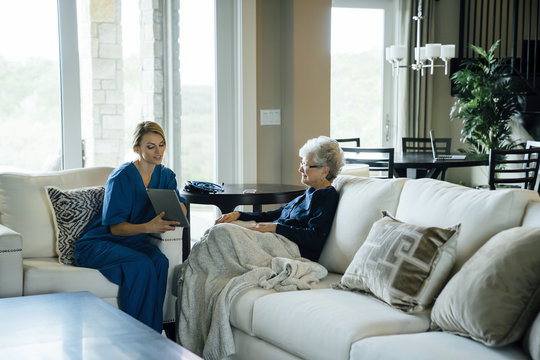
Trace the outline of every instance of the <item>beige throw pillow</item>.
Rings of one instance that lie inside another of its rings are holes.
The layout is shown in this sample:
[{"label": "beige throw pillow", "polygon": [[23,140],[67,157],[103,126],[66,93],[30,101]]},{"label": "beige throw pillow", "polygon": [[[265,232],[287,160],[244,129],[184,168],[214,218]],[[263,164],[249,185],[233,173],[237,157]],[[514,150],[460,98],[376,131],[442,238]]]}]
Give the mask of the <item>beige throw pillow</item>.
[{"label": "beige throw pillow", "polygon": [[68,190],[64,190],[51,186],[45,187],[53,215],[56,237],[56,248],[60,263],[71,265],[75,265],[74,252],[74,246],[76,241],[82,234],[89,223],[96,215],[102,211],[105,190],[103,186],[90,187]]},{"label": "beige throw pillow", "polygon": [[497,233],[475,253],[452,278],[441,292],[434,305],[431,316],[434,328],[438,328],[451,333],[467,336],[490,346],[503,346],[521,338],[528,326],[532,323],[540,308],[540,227],[517,227]]},{"label": "beige throw pillow", "polygon": [[384,218],[374,223],[364,244],[360,247],[351,263],[344,274],[338,287],[343,289],[364,291],[372,294],[392,306],[407,312],[414,312],[421,311],[429,306],[444,284],[455,262],[456,246],[457,237],[459,232],[459,225],[446,229],[434,227],[426,227],[403,223],[383,212]]}]

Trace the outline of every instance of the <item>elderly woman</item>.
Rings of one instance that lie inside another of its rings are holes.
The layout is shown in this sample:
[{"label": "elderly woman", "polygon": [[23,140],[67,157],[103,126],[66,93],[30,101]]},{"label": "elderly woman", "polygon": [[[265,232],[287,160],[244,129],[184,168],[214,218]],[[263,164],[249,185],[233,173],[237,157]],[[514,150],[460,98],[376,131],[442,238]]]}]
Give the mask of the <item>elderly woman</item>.
[{"label": "elderly woman", "polygon": [[277,210],[263,213],[234,212],[225,214],[216,220],[216,224],[232,222],[238,220],[256,220],[257,225],[248,229],[263,232],[272,232],[282,235],[297,244],[302,256],[314,261],[318,260],[329,232],[337,205],[339,196],[336,190],[331,184],[343,166],[343,154],[337,141],[324,136],[308,140],[304,146],[299,150],[299,154],[302,159],[298,169],[302,176],[301,182],[309,187],[304,194]]},{"label": "elderly woman", "polygon": [[[234,212],[222,215],[216,222],[194,246],[188,258],[179,269],[177,293],[179,300],[177,304],[177,340],[185,347],[209,360],[224,358],[236,352],[229,321],[229,309],[232,299],[243,290],[257,286],[278,291],[288,291],[298,289],[310,289],[311,285],[327,275],[327,270],[321,265],[314,262],[318,260],[332,224],[339,197],[337,191],[331,184],[343,165],[343,153],[336,141],[324,136],[309,140],[298,152],[302,159],[298,170],[302,176],[302,182],[309,187],[304,194],[277,210],[261,213]],[[254,226],[246,227],[231,223],[237,220],[255,220]]]}]

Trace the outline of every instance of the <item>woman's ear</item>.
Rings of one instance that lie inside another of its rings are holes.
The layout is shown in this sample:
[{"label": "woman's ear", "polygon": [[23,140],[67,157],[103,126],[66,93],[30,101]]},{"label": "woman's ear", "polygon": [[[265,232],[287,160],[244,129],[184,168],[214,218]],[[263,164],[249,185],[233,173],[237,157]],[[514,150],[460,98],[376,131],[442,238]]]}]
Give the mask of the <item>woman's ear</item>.
[{"label": "woman's ear", "polygon": [[330,171],[330,167],[328,166],[324,166],[323,168],[324,178],[328,178],[327,177]]}]

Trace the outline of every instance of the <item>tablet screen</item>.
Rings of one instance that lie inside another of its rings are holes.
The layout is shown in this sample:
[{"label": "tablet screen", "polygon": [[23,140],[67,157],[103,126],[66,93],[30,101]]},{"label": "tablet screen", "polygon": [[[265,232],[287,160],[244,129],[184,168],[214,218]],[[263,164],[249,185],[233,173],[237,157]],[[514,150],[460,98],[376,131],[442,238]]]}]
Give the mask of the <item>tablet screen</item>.
[{"label": "tablet screen", "polygon": [[147,189],[147,192],[153,207],[157,215],[163,211],[165,212],[164,220],[171,220],[180,222],[180,226],[185,227],[189,227],[189,223],[187,218],[184,213],[181,206],[181,202],[175,190],[171,189]]}]

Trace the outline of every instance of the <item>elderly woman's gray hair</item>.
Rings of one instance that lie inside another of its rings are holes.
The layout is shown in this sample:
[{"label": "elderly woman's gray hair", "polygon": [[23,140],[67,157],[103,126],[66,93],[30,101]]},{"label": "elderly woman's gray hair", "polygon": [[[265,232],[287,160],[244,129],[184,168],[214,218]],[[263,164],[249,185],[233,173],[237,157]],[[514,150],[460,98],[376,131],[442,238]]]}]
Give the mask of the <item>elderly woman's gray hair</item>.
[{"label": "elderly woman's gray hair", "polygon": [[341,170],[344,164],[343,159],[344,155],[337,141],[326,136],[320,136],[309,140],[299,149],[299,156],[304,158],[310,154],[314,163],[319,166],[328,166],[330,170],[327,176],[327,180],[330,181],[334,180]]}]

